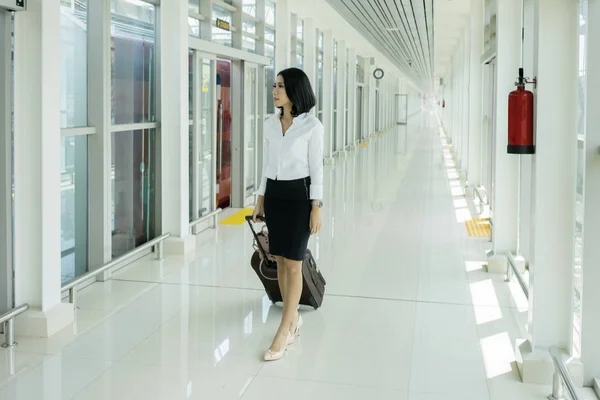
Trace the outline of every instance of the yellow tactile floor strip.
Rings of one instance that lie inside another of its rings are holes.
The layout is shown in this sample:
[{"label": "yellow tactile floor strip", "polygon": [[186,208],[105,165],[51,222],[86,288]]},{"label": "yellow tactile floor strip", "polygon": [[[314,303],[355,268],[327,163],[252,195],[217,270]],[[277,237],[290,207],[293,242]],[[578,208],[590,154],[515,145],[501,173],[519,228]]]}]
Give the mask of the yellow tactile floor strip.
[{"label": "yellow tactile floor strip", "polygon": [[225,225],[240,225],[245,223],[246,222],[245,217],[253,214],[253,208],[245,208],[232,215],[220,222],[220,224]]},{"label": "yellow tactile floor strip", "polygon": [[491,232],[490,227],[489,218],[474,218],[465,222],[465,223],[468,234],[472,237],[490,237]]}]

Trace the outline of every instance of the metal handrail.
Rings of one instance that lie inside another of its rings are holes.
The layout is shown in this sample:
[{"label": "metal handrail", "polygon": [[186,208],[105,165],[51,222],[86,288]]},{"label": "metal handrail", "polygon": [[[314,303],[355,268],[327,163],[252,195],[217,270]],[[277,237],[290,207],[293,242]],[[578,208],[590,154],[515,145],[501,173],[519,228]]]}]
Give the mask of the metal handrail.
[{"label": "metal handrail", "polygon": [[88,272],[78,277],[63,285],[61,289],[62,292],[67,291],[69,292],[69,303],[76,304],[77,286],[91,278],[106,271],[143,252],[148,249],[153,247],[156,254],[156,259],[160,261],[163,257],[163,242],[172,235],[169,232],[158,237],[115,259],[109,262],[100,268]]},{"label": "metal handrail", "polygon": [[8,348],[17,346],[19,344],[15,341],[15,337],[14,318],[26,311],[30,308],[29,304],[23,304],[10,310],[4,314],[0,316],[0,324],[3,324],[4,330],[5,341],[2,345],[3,348]]},{"label": "metal handrail", "polygon": [[571,400],[584,400],[577,390],[576,386],[567,368],[560,351],[557,347],[552,347],[549,352],[555,366],[552,394],[548,398],[551,400],[564,400],[564,387],[566,387],[568,393],[569,393]]},{"label": "metal handrail", "polygon": [[506,282],[510,281],[513,274],[515,275],[526,298],[529,299],[529,292],[527,283],[525,281],[523,276],[518,269],[515,263],[515,261],[511,253],[507,251],[506,255],[508,262],[506,276]]},{"label": "metal handrail", "polygon": [[[190,230],[193,230],[196,226],[202,222],[203,222],[212,217],[213,218],[213,222],[212,227],[215,228],[217,227],[217,216],[223,211],[221,208],[217,208],[216,210],[201,217],[189,223]],[[197,234],[197,232],[193,231],[194,234]]]},{"label": "metal handrail", "polygon": [[479,187],[475,186],[474,189],[474,191],[478,198],[479,198],[480,204],[487,204],[487,201],[484,200],[479,190]]}]

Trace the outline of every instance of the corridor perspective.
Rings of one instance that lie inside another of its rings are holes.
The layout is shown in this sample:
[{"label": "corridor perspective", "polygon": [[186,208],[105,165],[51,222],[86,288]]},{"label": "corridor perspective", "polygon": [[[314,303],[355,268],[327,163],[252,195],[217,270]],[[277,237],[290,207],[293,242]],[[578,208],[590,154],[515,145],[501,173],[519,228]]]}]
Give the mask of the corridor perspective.
[{"label": "corridor perspective", "polygon": [[[600,32],[600,0],[0,0],[0,400],[186,400],[600,400],[600,187]],[[258,242],[267,239],[269,254],[258,253]],[[264,213],[267,223],[246,223]],[[295,299],[302,289],[301,305],[297,319]],[[273,304],[282,292],[287,302]]]},{"label": "corridor perspective", "polygon": [[[520,383],[511,344],[524,334],[527,303],[519,289],[482,270],[488,239],[468,238],[465,223],[473,206],[464,196],[434,113],[425,111],[411,117],[408,125],[397,127],[369,142],[325,174],[326,202],[323,231],[311,240],[310,246],[328,282],[324,306],[317,311],[300,308],[305,322],[303,333],[281,361],[264,365],[261,356],[278,324],[281,307],[272,306],[249,262],[252,252],[252,236],[246,224],[223,225],[200,235],[197,256],[167,256],[162,262],[148,256],[114,274],[112,280],[90,286],[81,292],[75,326],[46,339],[22,338],[14,354],[16,370],[26,370],[0,389],[0,399],[228,399],[409,400],[518,400],[546,398],[550,387]],[[1,369],[0,379],[6,379],[7,371]]]}]

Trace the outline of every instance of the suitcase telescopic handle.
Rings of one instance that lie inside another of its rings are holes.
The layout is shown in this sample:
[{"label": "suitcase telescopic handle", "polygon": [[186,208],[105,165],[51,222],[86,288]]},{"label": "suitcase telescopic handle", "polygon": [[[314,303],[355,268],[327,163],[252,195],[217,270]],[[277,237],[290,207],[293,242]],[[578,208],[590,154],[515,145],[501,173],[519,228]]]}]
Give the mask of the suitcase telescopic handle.
[{"label": "suitcase telescopic handle", "polygon": [[[246,221],[251,222],[253,221],[253,216],[246,216]],[[259,220],[264,222],[265,221],[265,217],[263,216],[258,216],[258,218]]]},{"label": "suitcase telescopic handle", "polygon": [[[254,228],[253,223],[253,217],[251,216],[246,216],[246,220],[248,224],[249,225],[255,240],[257,246],[264,259],[266,260],[268,256],[266,252],[262,247],[259,240],[258,235]],[[264,217],[259,217],[260,220],[264,221]]]}]

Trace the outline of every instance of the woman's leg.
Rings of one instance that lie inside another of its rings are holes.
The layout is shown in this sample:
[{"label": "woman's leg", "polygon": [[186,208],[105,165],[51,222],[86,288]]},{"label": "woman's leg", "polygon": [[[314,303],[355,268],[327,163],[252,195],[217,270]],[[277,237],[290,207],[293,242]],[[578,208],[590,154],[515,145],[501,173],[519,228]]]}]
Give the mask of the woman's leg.
[{"label": "woman's leg", "polygon": [[286,279],[286,284],[284,292],[284,307],[282,319],[278,330],[271,346],[271,350],[277,352],[281,350],[286,344],[288,334],[294,331],[297,323],[297,310],[301,296],[303,287],[302,274],[302,261],[297,261],[284,259]]},{"label": "woman's leg", "polygon": [[282,300],[282,301],[285,300],[286,283],[286,279],[287,273],[286,275],[285,259],[282,257],[278,256],[276,257],[277,263],[277,270],[278,282],[281,294]]},{"label": "woman's leg", "polygon": [[290,333],[294,333],[298,322],[298,306],[301,298],[303,287],[302,266],[303,262],[301,261],[291,260],[285,259],[287,274],[286,298],[284,300],[284,307],[281,326],[283,327],[287,327]]}]

